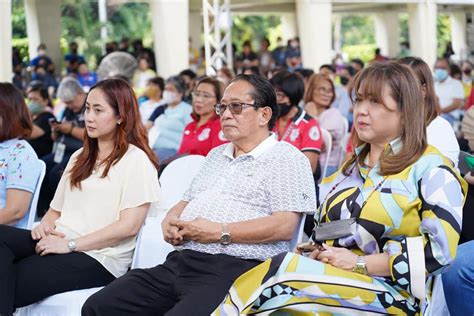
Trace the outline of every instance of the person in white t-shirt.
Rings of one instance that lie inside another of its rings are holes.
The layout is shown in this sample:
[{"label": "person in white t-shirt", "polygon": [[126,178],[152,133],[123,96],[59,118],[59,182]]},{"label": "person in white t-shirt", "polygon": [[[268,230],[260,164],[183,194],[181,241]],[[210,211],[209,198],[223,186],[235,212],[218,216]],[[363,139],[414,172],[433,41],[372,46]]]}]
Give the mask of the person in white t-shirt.
[{"label": "person in white t-shirt", "polygon": [[450,76],[450,65],[448,60],[444,58],[440,58],[436,61],[434,74],[435,82],[434,86],[436,94],[438,98],[441,115],[453,126],[459,123],[460,117],[462,113],[462,108],[464,104],[464,91],[462,83],[458,80],[454,79]]},{"label": "person in white t-shirt", "polygon": [[453,128],[448,121],[438,114],[438,102],[430,69],[428,65],[421,59],[416,57],[406,57],[399,60],[398,62],[409,66],[414,72],[421,83],[424,100],[425,120],[428,143],[436,148],[445,156],[451,160],[455,168],[457,169],[460,150]]},{"label": "person in white t-shirt", "polygon": [[158,163],[153,152],[148,146],[144,127],[139,122],[138,106],[130,85],[122,79],[109,79],[101,82],[91,89],[86,100],[85,120],[86,132],[84,146],[73,154],[64,172],[48,211],[39,224],[31,231],[0,225],[0,315],[11,315],[17,307],[29,305],[51,295],[68,291],[104,286],[125,273],[131,265],[137,235],[144,221],[151,203],[158,201],[159,192],[158,173]]}]

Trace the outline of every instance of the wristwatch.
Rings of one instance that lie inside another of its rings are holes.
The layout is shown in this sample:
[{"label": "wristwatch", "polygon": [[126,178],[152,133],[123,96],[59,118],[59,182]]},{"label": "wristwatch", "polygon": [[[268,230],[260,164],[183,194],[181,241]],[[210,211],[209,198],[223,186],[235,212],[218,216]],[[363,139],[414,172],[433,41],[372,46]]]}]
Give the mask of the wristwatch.
[{"label": "wristwatch", "polygon": [[359,274],[368,275],[368,273],[364,256],[358,256],[356,262],[356,263],[352,271]]},{"label": "wristwatch", "polygon": [[222,230],[221,235],[219,240],[221,245],[229,245],[231,242],[231,234],[228,229],[228,225],[225,223],[223,223],[222,226]]},{"label": "wristwatch", "polygon": [[75,252],[77,247],[75,240],[72,239],[68,241],[67,245],[68,249],[72,252]]}]

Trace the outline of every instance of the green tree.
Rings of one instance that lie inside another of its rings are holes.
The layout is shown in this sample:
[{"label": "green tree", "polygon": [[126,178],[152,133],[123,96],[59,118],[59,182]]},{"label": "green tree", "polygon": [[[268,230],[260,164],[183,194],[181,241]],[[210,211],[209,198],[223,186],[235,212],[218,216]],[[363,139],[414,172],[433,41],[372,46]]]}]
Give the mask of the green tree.
[{"label": "green tree", "polygon": [[373,20],[370,15],[351,15],[343,17],[341,25],[341,32],[343,45],[352,45],[371,44],[375,43],[375,29]]},{"label": "green tree", "polygon": [[236,46],[238,52],[241,52],[243,43],[248,40],[252,41],[252,47],[256,50],[259,46],[260,41],[264,38],[268,38],[272,44],[271,49],[275,46],[277,37],[281,35],[281,20],[279,16],[267,15],[260,16],[236,16],[233,18],[232,41]]},{"label": "green tree", "polygon": [[12,38],[15,39],[20,39],[25,38],[27,37],[26,24],[26,20],[23,0],[13,0],[12,3]]},{"label": "green tree", "polygon": [[444,14],[438,14],[437,19],[437,37],[438,41],[437,50],[437,56],[442,56],[444,53],[446,49],[447,44],[452,41],[451,40],[451,27],[450,18],[448,15]]}]

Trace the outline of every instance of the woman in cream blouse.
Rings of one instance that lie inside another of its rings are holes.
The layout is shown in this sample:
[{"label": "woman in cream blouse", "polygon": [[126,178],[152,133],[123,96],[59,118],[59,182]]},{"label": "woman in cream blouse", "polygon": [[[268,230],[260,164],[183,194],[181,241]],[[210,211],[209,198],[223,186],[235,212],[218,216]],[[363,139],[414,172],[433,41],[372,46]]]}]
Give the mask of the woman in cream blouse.
[{"label": "woman in cream blouse", "polygon": [[157,175],[158,163],[153,151],[149,148],[145,130],[141,123],[135,96],[129,84],[120,79],[108,79],[91,88],[86,101],[85,121],[86,129],[84,147],[73,154],[64,172],[49,209],[39,224],[31,232],[0,224],[0,315],[11,315],[15,308],[28,305],[54,294],[73,290],[104,286],[125,273],[131,264],[137,234],[145,220],[150,204],[158,200],[159,186]]}]

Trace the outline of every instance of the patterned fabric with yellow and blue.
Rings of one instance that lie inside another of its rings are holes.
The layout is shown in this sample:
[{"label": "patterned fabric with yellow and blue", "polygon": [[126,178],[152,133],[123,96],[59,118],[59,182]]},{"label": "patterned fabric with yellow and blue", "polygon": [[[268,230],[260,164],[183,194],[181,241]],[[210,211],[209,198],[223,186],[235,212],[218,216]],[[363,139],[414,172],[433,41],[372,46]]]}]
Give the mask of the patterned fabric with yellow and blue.
[{"label": "patterned fabric with yellow and blue", "polygon": [[[384,252],[389,255],[390,277],[367,276],[344,270],[292,253],[284,253],[274,257],[242,275],[236,280],[221,305],[215,310],[214,315],[265,314],[280,315],[301,315],[330,314],[334,315],[401,314],[416,315],[420,313],[420,306],[430,286],[432,277],[440,272],[451,263],[455,256],[462,223],[462,210],[467,190],[467,184],[452,167],[448,159],[441,155],[434,147],[428,146],[425,152],[416,162],[396,175],[380,176],[378,163],[371,170],[357,163],[348,176],[340,170],[322,182],[320,189],[322,198],[326,196],[320,214],[315,214],[315,221],[329,222],[341,219],[357,218],[357,227],[355,233],[343,238],[325,241],[328,245],[347,248],[359,255],[369,255]],[[395,152],[402,146],[398,139],[387,145]],[[358,153],[363,148],[357,148]]]}]

